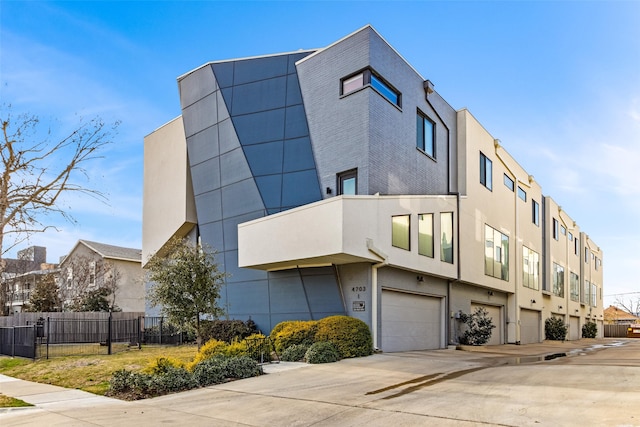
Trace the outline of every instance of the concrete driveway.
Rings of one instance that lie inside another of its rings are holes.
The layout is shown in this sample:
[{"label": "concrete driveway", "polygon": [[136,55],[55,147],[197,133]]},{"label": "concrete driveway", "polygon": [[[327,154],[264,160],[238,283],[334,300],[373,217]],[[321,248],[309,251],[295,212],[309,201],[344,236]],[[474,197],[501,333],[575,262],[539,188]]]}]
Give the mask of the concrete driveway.
[{"label": "concrete driveway", "polygon": [[[124,402],[78,391],[31,383],[0,376],[0,392],[36,404],[35,408],[6,410],[0,413],[0,423],[3,427],[23,425],[72,426],[146,426],[166,424],[194,426],[461,426],[489,425],[510,426],[544,425],[553,426],[640,426],[640,340],[600,339],[560,343],[554,342],[520,346],[508,345],[474,348],[469,351],[446,350],[377,354],[366,358],[344,360],[334,364],[314,365],[287,363],[265,367],[268,375],[137,402]],[[567,355],[544,361],[545,355]]]}]

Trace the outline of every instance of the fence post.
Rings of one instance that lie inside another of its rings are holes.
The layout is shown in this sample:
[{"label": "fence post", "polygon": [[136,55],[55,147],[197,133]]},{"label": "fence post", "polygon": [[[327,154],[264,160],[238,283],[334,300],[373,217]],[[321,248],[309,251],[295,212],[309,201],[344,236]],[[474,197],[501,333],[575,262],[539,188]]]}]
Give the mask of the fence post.
[{"label": "fence post", "polygon": [[162,344],[163,325],[163,317],[160,318],[159,333],[159,344]]},{"label": "fence post", "polygon": [[138,321],[138,349],[141,350],[141,344],[143,332],[144,324],[144,318],[143,316],[139,316]]},{"label": "fence post", "polygon": [[112,314],[110,310],[109,314],[108,323],[108,335],[107,339],[108,351],[108,355],[112,355]]},{"label": "fence post", "polygon": [[13,334],[12,337],[12,343],[11,356],[14,357],[15,355],[15,349],[16,331],[16,326],[14,325],[12,329]]},{"label": "fence post", "polygon": [[46,359],[49,359],[49,351],[50,333],[50,317],[47,317],[47,329],[46,348]]},{"label": "fence post", "polygon": [[38,326],[37,324],[32,328],[34,328],[33,335],[33,357],[34,361],[36,359],[37,351],[37,340],[38,330]]}]

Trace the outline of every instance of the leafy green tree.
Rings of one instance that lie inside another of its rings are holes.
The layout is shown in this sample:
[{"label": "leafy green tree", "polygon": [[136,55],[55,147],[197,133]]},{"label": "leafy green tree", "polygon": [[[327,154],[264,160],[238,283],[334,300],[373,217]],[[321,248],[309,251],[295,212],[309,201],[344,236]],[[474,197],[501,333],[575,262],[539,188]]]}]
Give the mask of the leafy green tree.
[{"label": "leafy green tree", "polygon": [[28,304],[25,308],[25,311],[36,312],[55,312],[60,310],[60,306],[59,289],[56,283],[53,275],[47,275],[37,282],[34,289],[31,293]]},{"label": "leafy green tree", "polygon": [[482,307],[478,307],[474,313],[468,315],[463,313],[461,317],[461,321],[467,324],[467,329],[460,338],[460,343],[468,345],[483,345],[490,341],[492,330],[496,327],[493,323],[488,311]]},{"label": "leafy green tree", "polygon": [[218,299],[220,295],[220,288],[227,274],[218,270],[218,265],[215,261],[215,253],[181,238],[174,238],[168,244],[164,255],[155,253],[150,259],[146,267],[149,271],[149,279],[152,283],[149,292],[149,300],[153,305],[161,307],[161,311],[173,323],[192,326],[196,331],[198,346],[202,345],[201,317],[217,318],[225,313],[224,309],[218,306]]}]

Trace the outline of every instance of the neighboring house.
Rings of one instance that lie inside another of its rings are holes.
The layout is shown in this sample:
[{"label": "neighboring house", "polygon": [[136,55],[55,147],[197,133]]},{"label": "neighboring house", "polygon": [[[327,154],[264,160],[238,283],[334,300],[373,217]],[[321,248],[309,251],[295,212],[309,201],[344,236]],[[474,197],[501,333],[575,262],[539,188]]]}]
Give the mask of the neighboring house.
[{"label": "neighboring house", "polygon": [[60,279],[59,283],[61,296],[65,309],[82,293],[104,287],[114,290],[110,302],[125,312],[145,312],[145,292],[141,262],[141,250],[116,246],[84,240],[79,240],[70,252],[60,261]]},{"label": "neighboring house", "polygon": [[230,274],[223,287],[220,302],[232,319],[252,319],[267,333],[280,321],[292,319],[318,319],[336,313],[360,318],[370,326],[375,346],[385,351],[443,348],[457,342],[461,332],[460,315],[485,307],[496,325],[490,344],[542,342],[545,318],[562,317],[569,326],[569,339],[580,339],[581,326],[594,320],[603,336],[603,251],[551,197],[544,195],[538,183],[466,109],[456,110],[369,25],[324,48],[208,63],[178,78],[182,115],[144,138],[143,258],[145,262],[174,236],[183,236],[215,248],[221,268]]},{"label": "neighboring house", "polygon": [[604,310],[604,318],[605,324],[621,324],[625,325],[634,324],[640,324],[640,317],[634,315],[620,308],[611,305]]},{"label": "neighboring house", "polygon": [[46,247],[34,246],[18,251],[16,259],[7,258],[0,261],[2,263],[0,287],[0,298],[2,309],[2,315],[9,315],[23,311],[26,304],[29,302],[32,292],[40,281],[48,279],[52,276],[57,277],[58,273],[58,264],[46,263]]}]

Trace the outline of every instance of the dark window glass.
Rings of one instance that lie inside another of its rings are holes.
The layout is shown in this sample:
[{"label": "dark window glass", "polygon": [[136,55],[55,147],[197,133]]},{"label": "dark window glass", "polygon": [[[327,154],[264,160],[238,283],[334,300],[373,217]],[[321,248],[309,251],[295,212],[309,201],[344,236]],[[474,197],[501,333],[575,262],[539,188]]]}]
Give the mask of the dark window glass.
[{"label": "dark window glass", "polygon": [[552,228],[553,238],[556,240],[560,239],[559,238],[559,227],[558,220],[554,218],[553,219],[553,230]]},{"label": "dark window glass", "polygon": [[485,156],[481,151],[480,153],[480,183],[486,187],[487,189],[492,190],[492,161]]},{"label": "dark window glass", "polygon": [[534,200],[532,200],[532,221],[535,225],[539,226],[539,203]]},{"label": "dark window glass", "polygon": [[422,112],[418,111],[417,116],[417,137],[416,146],[430,156],[435,158],[435,123],[428,118]]}]

